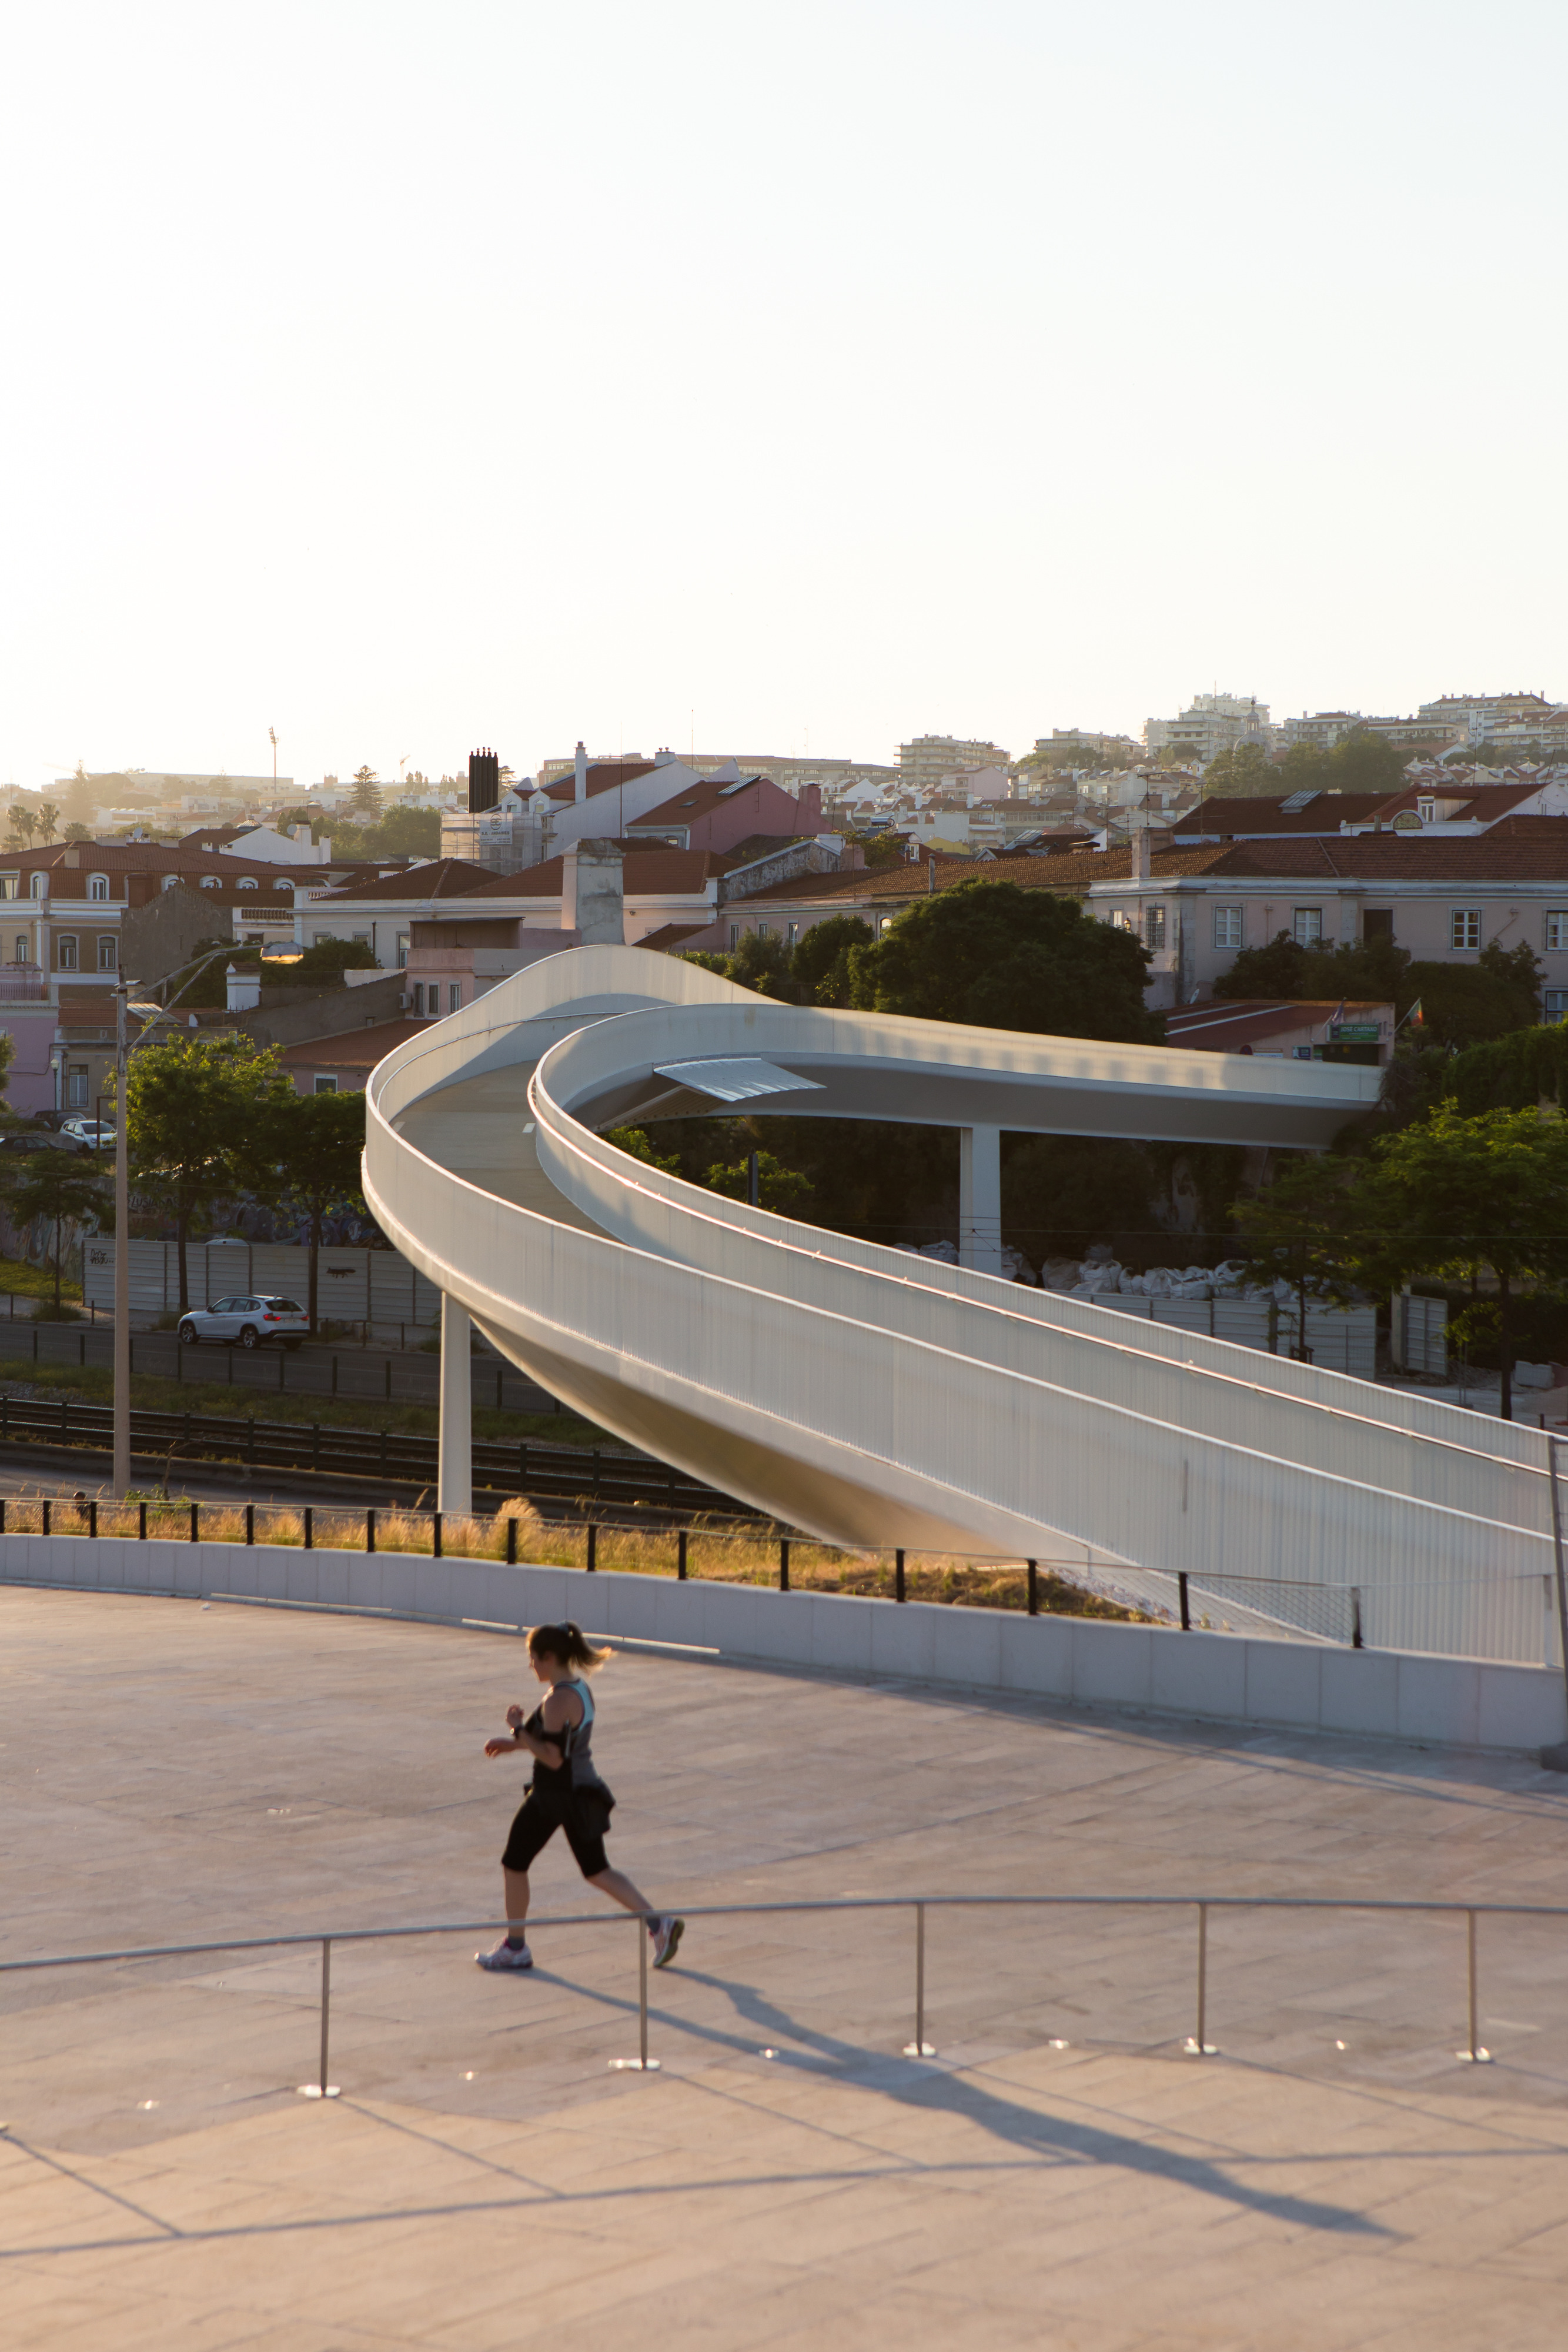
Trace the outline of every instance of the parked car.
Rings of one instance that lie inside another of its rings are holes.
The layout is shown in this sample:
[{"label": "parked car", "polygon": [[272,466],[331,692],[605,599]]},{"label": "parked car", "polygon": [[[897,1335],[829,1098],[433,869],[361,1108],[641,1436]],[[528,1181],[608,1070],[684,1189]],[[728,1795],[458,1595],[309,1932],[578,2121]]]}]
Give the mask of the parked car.
[{"label": "parked car", "polygon": [[293,1351],[308,1333],[308,1317],[298,1302],[287,1297],[256,1295],[238,1295],[220,1300],[209,1309],[187,1311],[178,1325],[178,1339],[190,1346],[207,1340],[252,1348],[276,1342]]},{"label": "parked car", "polygon": [[63,1137],[73,1139],[80,1150],[87,1152],[113,1153],[116,1139],[116,1130],[111,1123],[82,1116],[73,1116],[66,1120],[59,1131]]},{"label": "parked car", "polygon": [[9,1132],[0,1137],[0,1151],[15,1154],[58,1150],[73,1153],[79,1152],[82,1147],[76,1139],[57,1132],[28,1129]]}]

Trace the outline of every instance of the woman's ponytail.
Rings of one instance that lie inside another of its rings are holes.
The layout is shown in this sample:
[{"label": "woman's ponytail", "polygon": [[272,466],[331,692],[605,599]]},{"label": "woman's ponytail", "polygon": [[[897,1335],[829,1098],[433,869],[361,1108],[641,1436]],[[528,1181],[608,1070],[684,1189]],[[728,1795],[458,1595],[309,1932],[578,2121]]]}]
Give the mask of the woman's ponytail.
[{"label": "woman's ponytail", "polygon": [[595,1649],[587,1640],[580,1627],[571,1620],[560,1623],[539,1625],[531,1630],[528,1640],[530,1656],[536,1659],[546,1654],[581,1674],[592,1674],[613,1654],[610,1649]]}]

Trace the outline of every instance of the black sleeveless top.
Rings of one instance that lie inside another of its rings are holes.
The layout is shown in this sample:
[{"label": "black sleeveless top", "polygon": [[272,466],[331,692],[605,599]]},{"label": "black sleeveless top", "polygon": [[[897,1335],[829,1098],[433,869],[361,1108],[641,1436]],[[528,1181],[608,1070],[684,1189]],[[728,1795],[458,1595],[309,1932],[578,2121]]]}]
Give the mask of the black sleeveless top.
[{"label": "black sleeveless top", "polygon": [[530,1794],[566,1801],[574,1792],[594,1788],[608,1795],[591,1754],[591,1732],[595,1711],[591,1695],[580,1679],[575,1679],[554,1686],[577,1694],[584,1713],[579,1725],[549,1731],[543,1725],[544,1700],[528,1719],[523,1728],[533,1737],[559,1747],[563,1759],[559,1767],[550,1767],[536,1757],[529,1786]]}]

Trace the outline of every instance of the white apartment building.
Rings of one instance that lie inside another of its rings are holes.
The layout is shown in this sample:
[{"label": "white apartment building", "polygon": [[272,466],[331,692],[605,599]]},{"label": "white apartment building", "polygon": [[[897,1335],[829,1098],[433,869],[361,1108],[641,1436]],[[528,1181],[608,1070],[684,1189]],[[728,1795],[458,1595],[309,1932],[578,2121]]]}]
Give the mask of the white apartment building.
[{"label": "white apartment building", "polygon": [[1493,696],[1446,696],[1418,707],[1417,718],[1451,726],[1457,739],[1474,744],[1491,740],[1505,729],[1528,735],[1541,730],[1555,715],[1561,706],[1538,693],[1524,691]]},{"label": "white apartment building", "polygon": [[1255,698],[1215,694],[1198,695],[1173,719],[1147,719],[1144,741],[1151,758],[1170,748],[1179,758],[1207,764],[1221,752],[1241,742],[1255,742],[1268,750],[1275,740],[1268,706],[1260,704]]},{"label": "white apartment building", "polygon": [[943,788],[944,781],[966,772],[995,768],[1006,771],[1010,765],[1009,754],[992,741],[931,735],[912,740],[900,745],[897,779],[900,788],[921,798]]}]

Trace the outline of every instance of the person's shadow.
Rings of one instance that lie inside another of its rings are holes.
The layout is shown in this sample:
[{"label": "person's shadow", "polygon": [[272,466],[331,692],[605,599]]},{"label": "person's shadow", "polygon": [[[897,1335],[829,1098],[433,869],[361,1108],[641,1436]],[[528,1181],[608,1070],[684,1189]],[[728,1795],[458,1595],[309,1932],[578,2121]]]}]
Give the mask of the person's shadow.
[{"label": "person's shadow", "polygon": [[[649,2022],[661,2021],[674,2032],[754,2058],[760,2043],[775,2046],[776,2063],[823,2076],[854,2074],[880,2094],[913,2109],[949,2114],[1036,2158],[1113,2167],[1197,2190],[1290,2226],[1387,2238],[1398,2234],[1357,2210],[1290,2194],[1270,2193],[1234,2178],[1219,2163],[1096,2125],[1051,2115],[1010,2100],[967,2078],[874,2052],[801,2025],[751,1985],[682,1967],[679,1979],[723,1995],[751,2031],[736,2033],[651,2008]],[[577,1985],[574,1990],[606,2006],[629,2012],[636,2004]]]}]

